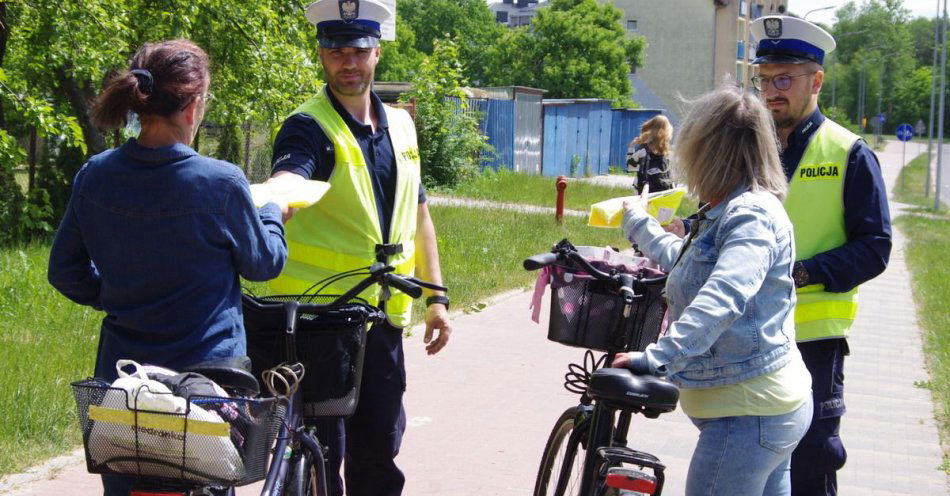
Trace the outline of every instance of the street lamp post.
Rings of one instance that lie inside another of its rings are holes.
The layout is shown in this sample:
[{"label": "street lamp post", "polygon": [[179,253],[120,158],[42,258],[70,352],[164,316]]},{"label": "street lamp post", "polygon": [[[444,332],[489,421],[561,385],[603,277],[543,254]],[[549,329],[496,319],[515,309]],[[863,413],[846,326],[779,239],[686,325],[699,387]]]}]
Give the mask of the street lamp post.
[{"label": "street lamp post", "polygon": [[832,9],[836,7],[835,5],[831,5],[827,6],[814,9],[807,11],[803,17],[801,18],[807,20],[808,15],[812,13],[825,10]]},{"label": "street lamp post", "polygon": [[945,99],[945,86],[947,45],[947,0],[944,0],[941,19],[942,33],[941,69],[940,93],[939,98],[938,139],[937,165],[935,179],[935,195],[934,210],[939,210],[940,204],[942,157],[944,129]]},{"label": "street lamp post", "polygon": [[931,184],[932,148],[934,133],[934,119],[936,98],[937,64],[937,52],[939,44],[939,30],[940,24],[938,20],[940,17],[940,0],[937,0],[937,11],[934,20],[934,39],[933,62],[930,109],[929,117],[928,136],[928,149],[926,166],[925,171],[925,197],[928,197]]}]

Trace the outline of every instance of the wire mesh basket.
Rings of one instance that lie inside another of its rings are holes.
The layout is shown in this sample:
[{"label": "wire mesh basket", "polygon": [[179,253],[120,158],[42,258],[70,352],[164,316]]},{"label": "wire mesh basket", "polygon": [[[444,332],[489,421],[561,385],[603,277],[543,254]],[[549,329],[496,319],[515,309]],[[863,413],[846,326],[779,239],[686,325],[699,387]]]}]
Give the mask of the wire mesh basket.
[{"label": "wire mesh basket", "polygon": [[[300,388],[303,400],[303,413],[305,417],[347,417],[355,411],[360,388],[368,327],[382,316],[377,309],[364,303],[350,303],[336,310],[317,312],[298,311],[296,334],[296,358],[304,365],[306,372]],[[286,312],[282,309],[266,309],[255,306],[247,300],[256,300],[268,304],[286,301],[319,304],[331,303],[337,297],[333,295],[284,295],[257,297],[245,296],[244,312],[248,351],[256,377],[265,370],[287,361],[285,330],[286,326]]]},{"label": "wire mesh basket", "polygon": [[285,403],[274,398],[257,399],[192,396],[185,401],[184,411],[172,413],[145,409],[123,389],[113,388],[107,383],[95,378],[72,383],[81,428],[87,467],[90,473],[136,476],[140,477],[234,486],[246,485],[264,478],[270,450],[286,412]]},{"label": "wire mesh basket", "polygon": [[[662,293],[663,285],[636,285],[635,292],[637,296],[627,317],[623,313],[624,304],[622,295],[608,283],[600,281],[586,273],[582,269],[566,263],[553,265],[550,274],[550,284],[552,292],[548,339],[565,345],[604,351],[641,351],[648,345],[657,340],[663,328],[666,306]],[[599,270],[615,270],[652,277],[660,273],[619,254],[605,255],[602,248],[577,247],[579,252]]]}]

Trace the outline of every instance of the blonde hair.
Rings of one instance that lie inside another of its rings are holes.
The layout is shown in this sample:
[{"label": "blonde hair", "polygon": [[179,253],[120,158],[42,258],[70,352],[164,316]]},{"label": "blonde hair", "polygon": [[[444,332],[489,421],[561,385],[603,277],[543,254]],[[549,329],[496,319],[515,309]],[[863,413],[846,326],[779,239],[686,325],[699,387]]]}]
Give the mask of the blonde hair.
[{"label": "blonde hair", "polygon": [[641,127],[639,136],[635,143],[646,145],[651,152],[656,155],[664,156],[669,153],[669,147],[673,132],[672,126],[667,118],[662,115],[657,115],[644,123]]},{"label": "blonde hair", "polygon": [[753,191],[768,191],[783,201],[789,187],[779,159],[779,146],[773,120],[762,102],[754,95],[734,86],[725,86],[702,96],[691,102],[688,114],[678,132],[674,166],[679,175],[683,177],[691,193],[703,201],[723,200],[740,184]]}]

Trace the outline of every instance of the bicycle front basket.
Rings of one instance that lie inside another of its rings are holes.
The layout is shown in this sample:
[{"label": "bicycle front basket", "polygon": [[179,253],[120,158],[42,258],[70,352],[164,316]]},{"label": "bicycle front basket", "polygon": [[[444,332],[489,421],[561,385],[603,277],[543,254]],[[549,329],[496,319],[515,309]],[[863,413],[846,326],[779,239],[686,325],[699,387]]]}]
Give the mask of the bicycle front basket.
[{"label": "bicycle front basket", "polygon": [[[641,351],[649,344],[656,341],[660,333],[666,309],[665,299],[661,296],[662,286],[644,287],[637,290],[638,298],[633,302],[629,318],[624,318],[622,296],[602,282],[597,280],[576,267],[565,265],[553,265],[551,273],[551,308],[548,332],[548,339],[565,345],[604,351]],[[605,264],[592,262],[606,270]],[[627,269],[620,265],[621,271]]]},{"label": "bicycle front basket", "polygon": [[270,449],[286,412],[285,403],[274,398],[260,399],[190,396],[185,411],[176,413],[141,409],[124,389],[112,388],[108,383],[94,379],[72,383],[82,435],[87,468],[90,473],[123,475],[211,484],[239,486],[249,484],[264,478]]},{"label": "bicycle front basket", "polygon": [[[298,360],[304,365],[306,372],[301,387],[304,417],[343,417],[351,415],[355,410],[360,388],[367,329],[380,315],[377,309],[363,303],[350,303],[336,310],[317,313],[299,312],[296,330],[296,351]],[[337,297],[330,295],[288,295],[261,297],[245,296],[244,315],[248,349],[254,374],[259,377],[262,372],[287,360],[285,339],[286,313],[283,309],[262,309],[247,301],[255,298],[267,304],[293,300],[318,304],[331,302]]]}]

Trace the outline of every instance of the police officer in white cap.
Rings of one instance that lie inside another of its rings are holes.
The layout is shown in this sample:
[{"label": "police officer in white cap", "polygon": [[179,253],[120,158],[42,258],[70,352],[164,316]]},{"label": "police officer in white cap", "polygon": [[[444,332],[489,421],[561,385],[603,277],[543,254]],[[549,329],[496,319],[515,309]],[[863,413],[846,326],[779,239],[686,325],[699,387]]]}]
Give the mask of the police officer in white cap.
[{"label": "police officer in white cap", "polygon": [[754,63],[760,69],[752,81],[773,116],[782,148],[781,159],[790,184],[785,206],[795,228],[796,258],[793,275],[797,290],[795,316],[797,345],[811,374],[815,410],[811,426],[793,454],[791,468],[792,495],[837,495],[836,471],[846,462],[846,452],[839,436],[840,417],[845,413],[843,394],[843,361],[848,352],[847,338],[857,310],[857,287],[885,270],[891,247],[891,226],[885,189],[877,157],[860,137],[822,115],[817,103],[824,77],[822,66],[825,56],[836,47],[832,35],[806,20],[785,16],[767,16],[756,19],[750,27],[752,35],[758,42]]},{"label": "police officer in white cap", "polygon": [[[281,275],[269,283],[275,294],[300,294],[327,277],[382,261],[394,266],[397,272],[441,285],[436,236],[421,184],[419,154],[413,121],[406,111],[385,106],[371,88],[380,54],[381,25],[394,16],[394,9],[379,0],[320,0],[307,7],[306,18],[316,25],[320,47],[319,55],[328,83],[313,97],[298,107],[284,122],[274,141],[272,181],[293,181],[305,178],[330,182],[331,188],[317,204],[299,211],[285,229],[290,256]],[[328,471],[330,495],[343,495],[340,467],[345,454],[346,493],[352,496],[401,494],[405,478],[394,462],[406,424],[402,401],[406,381],[402,337],[411,316],[411,298],[394,289],[388,299],[375,289],[360,295],[385,310],[389,321],[373,327],[368,334],[357,410],[349,419],[317,422],[319,438],[329,444]],[[425,289],[427,310],[425,314],[427,351],[431,356],[446,346],[451,330],[447,314],[449,301],[442,291]],[[351,279],[329,284],[326,294],[341,294],[353,284]]]}]

